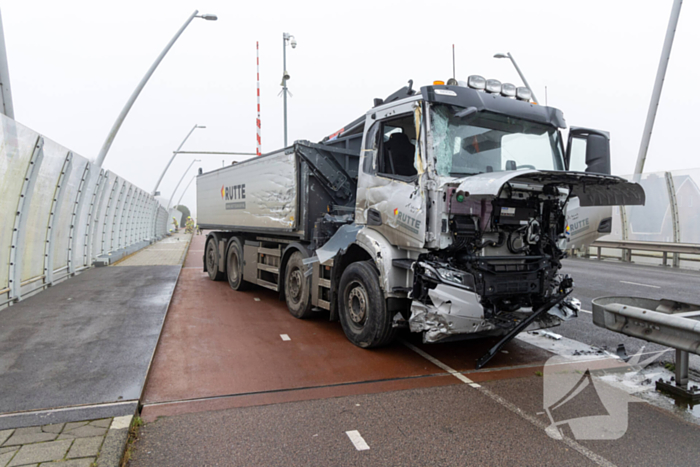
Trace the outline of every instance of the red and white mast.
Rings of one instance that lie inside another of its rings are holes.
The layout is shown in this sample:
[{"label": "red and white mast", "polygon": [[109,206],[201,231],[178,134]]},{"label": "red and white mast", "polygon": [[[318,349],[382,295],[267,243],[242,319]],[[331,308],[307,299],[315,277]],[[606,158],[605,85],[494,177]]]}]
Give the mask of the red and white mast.
[{"label": "red and white mast", "polygon": [[259,45],[256,40],[256,50],[257,72],[257,117],[256,121],[257,141],[257,145],[256,152],[257,156],[261,156],[261,129],[260,106],[260,90],[259,67]]}]

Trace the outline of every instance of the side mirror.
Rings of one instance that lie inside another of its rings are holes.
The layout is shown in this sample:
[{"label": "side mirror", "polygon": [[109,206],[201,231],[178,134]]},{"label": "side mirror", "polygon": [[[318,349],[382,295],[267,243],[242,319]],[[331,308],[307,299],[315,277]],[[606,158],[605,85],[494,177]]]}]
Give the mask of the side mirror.
[{"label": "side mirror", "polygon": [[610,137],[608,132],[577,127],[571,127],[569,134],[566,155],[566,166],[567,170],[580,171],[602,174],[611,174],[610,149]]}]

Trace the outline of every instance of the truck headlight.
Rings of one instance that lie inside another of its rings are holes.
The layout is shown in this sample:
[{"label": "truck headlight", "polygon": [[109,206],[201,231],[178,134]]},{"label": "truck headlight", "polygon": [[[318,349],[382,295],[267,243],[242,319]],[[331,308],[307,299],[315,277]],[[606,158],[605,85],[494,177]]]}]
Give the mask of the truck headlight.
[{"label": "truck headlight", "polygon": [[465,278],[465,273],[458,271],[453,270],[444,268],[437,268],[437,271],[440,276],[440,278],[444,281],[460,285],[465,285],[464,276]]}]

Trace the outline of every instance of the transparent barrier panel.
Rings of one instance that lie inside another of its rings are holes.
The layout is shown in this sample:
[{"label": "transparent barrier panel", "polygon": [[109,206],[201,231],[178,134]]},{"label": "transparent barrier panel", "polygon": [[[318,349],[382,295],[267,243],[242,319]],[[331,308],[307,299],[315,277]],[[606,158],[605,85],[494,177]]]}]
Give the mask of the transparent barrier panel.
[{"label": "transparent barrier panel", "polygon": [[61,202],[57,209],[58,216],[54,220],[53,231],[54,229],[54,239],[52,265],[53,270],[66,268],[68,264],[68,255],[70,231],[72,220],[72,215],[78,190],[84,171],[86,160],[83,158],[74,154],[73,157],[70,171],[64,179],[63,190],[63,197]]},{"label": "transparent barrier panel", "polygon": [[[643,174],[639,183],[643,187],[646,194],[646,202],[644,206],[630,206],[626,207],[629,226],[628,239],[639,241],[673,242],[673,230],[667,184],[664,172],[653,173]],[[633,179],[629,176],[625,178]]]},{"label": "transparent barrier panel", "polygon": [[0,195],[0,211],[4,217],[4,221],[0,223],[0,290],[5,290],[9,285],[9,269],[12,234],[19,198],[29,163],[39,134],[15,122],[0,113],[0,130],[3,143],[0,147]]},{"label": "transparent barrier panel", "polygon": [[49,139],[45,139],[43,149],[43,159],[39,169],[31,199],[27,220],[24,231],[19,233],[24,237],[24,248],[21,260],[22,268],[21,278],[22,282],[42,276],[44,272],[44,259],[48,222],[53,199],[55,195],[58,179],[67,156],[68,150]]},{"label": "transparent barrier panel", "polygon": [[673,171],[672,174],[678,208],[680,229],[680,242],[685,243],[700,243],[700,168],[680,171]]},{"label": "transparent barrier panel", "polygon": [[118,188],[117,176],[108,171],[104,176],[101,185],[101,191],[99,195],[99,200],[96,206],[94,227],[92,239],[92,258],[95,258],[104,253],[104,238],[106,235],[105,226],[110,215],[112,205],[111,200],[115,195],[115,189]]}]

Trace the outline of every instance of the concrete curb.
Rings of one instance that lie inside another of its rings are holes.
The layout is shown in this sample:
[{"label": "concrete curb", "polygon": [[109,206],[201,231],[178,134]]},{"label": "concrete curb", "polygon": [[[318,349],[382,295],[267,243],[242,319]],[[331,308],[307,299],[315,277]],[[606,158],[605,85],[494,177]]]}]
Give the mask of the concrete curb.
[{"label": "concrete curb", "polygon": [[133,419],[133,415],[126,416],[116,417],[113,419],[107,434],[105,437],[97,462],[97,467],[120,467],[126,448],[130,427]]}]

